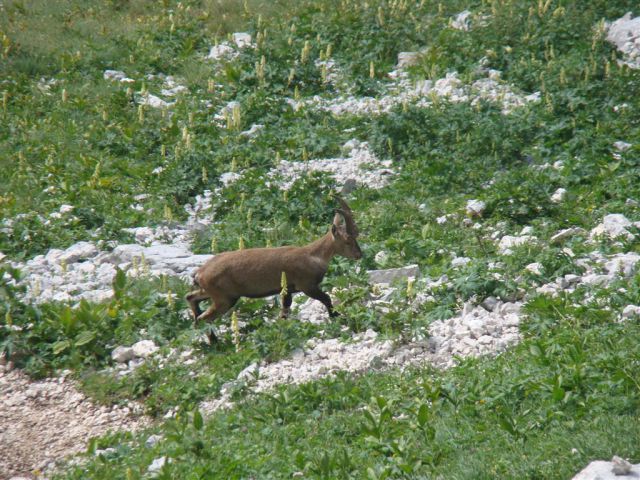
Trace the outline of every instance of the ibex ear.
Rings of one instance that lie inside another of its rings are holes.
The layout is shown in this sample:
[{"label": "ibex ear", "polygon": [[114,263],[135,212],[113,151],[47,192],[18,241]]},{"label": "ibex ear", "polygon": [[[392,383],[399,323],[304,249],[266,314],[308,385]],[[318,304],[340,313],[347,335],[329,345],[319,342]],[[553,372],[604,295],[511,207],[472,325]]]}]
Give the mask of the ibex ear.
[{"label": "ibex ear", "polygon": [[338,226],[342,225],[344,221],[344,220],[339,210],[336,210],[335,213],[333,221],[333,225]]},{"label": "ibex ear", "polygon": [[337,234],[338,228],[336,224],[332,224],[331,229],[332,236],[333,236],[335,240],[335,238]]}]

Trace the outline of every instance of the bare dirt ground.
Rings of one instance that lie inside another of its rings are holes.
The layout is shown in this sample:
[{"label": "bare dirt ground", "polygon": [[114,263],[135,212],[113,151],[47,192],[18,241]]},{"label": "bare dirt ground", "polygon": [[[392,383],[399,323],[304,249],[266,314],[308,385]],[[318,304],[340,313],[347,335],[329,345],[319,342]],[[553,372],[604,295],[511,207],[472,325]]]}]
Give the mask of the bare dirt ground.
[{"label": "bare dirt ground", "polygon": [[94,404],[78,390],[73,382],[63,377],[34,381],[19,370],[5,371],[4,367],[0,365],[0,479],[9,479],[13,476],[33,478],[54,465],[55,461],[86,449],[88,441],[93,437],[103,435],[109,431],[138,429],[148,424],[148,419],[139,415],[134,415],[128,407],[107,407]]}]

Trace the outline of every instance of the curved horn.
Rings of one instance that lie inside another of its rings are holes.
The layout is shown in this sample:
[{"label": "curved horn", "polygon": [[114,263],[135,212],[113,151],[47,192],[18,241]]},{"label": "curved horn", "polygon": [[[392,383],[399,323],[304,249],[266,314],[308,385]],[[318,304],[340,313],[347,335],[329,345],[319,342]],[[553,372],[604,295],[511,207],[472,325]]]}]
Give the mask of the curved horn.
[{"label": "curved horn", "polygon": [[336,209],[336,212],[341,214],[345,221],[346,229],[347,233],[353,237],[358,237],[359,232],[354,220],[352,211],[345,201],[341,197],[336,196],[336,198],[342,207],[340,209]]}]

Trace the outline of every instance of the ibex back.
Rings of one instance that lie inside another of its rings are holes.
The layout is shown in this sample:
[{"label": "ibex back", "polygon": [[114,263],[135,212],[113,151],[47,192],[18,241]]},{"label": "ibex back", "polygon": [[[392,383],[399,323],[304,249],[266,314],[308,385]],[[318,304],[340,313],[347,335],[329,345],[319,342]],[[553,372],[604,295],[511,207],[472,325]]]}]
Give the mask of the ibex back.
[{"label": "ibex back", "polygon": [[[307,245],[299,247],[289,246],[274,248],[257,248],[220,253],[208,261],[194,274],[194,282],[198,289],[188,294],[186,299],[189,303],[196,320],[212,320],[220,317],[233,307],[240,297],[260,298],[280,293],[282,275],[284,271],[287,281],[287,292],[283,299],[281,316],[286,318],[290,309],[293,293],[301,292],[324,303],[331,317],[336,315],[333,309],[331,299],[320,287],[332,256],[339,255],[352,259],[360,259],[363,255],[357,242],[358,232],[351,210],[344,200],[338,198],[341,208],[337,209],[330,230],[322,237]],[[207,299],[211,300],[211,304],[206,311],[200,312],[199,303]]]}]

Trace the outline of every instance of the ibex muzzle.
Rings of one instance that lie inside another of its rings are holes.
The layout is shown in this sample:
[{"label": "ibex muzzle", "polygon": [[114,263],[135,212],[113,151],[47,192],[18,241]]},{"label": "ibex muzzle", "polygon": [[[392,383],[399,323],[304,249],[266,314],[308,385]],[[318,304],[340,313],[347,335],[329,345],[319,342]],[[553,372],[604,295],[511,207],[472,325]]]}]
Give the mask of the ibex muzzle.
[{"label": "ibex muzzle", "polygon": [[[274,248],[258,248],[226,252],[217,255],[205,263],[194,275],[194,281],[198,289],[190,293],[186,296],[196,320],[212,320],[220,317],[233,307],[240,297],[260,298],[281,293],[281,279],[284,271],[287,281],[287,293],[284,297],[281,316],[286,318],[290,309],[293,293],[301,292],[324,303],[331,317],[337,315],[333,310],[331,298],[319,288],[332,257],[338,255],[357,260],[363,256],[357,241],[358,231],[351,210],[344,200],[337,197],[341,207],[337,210],[329,232],[317,240],[307,245],[299,247],[289,246]],[[208,299],[212,302],[206,311],[200,312],[199,303]]]}]

